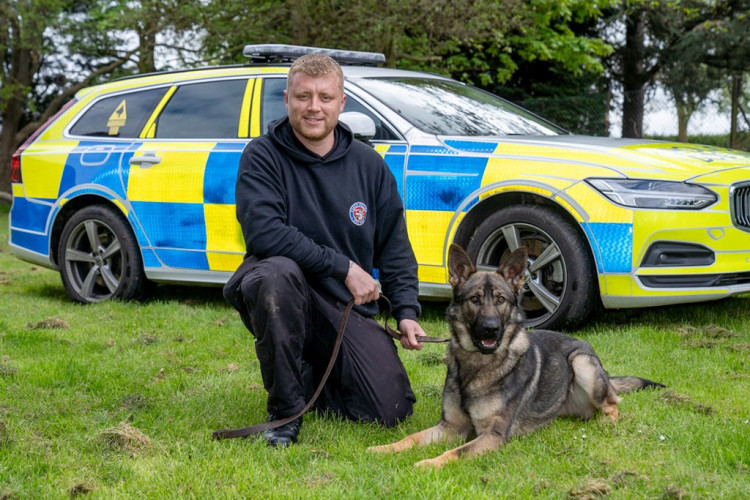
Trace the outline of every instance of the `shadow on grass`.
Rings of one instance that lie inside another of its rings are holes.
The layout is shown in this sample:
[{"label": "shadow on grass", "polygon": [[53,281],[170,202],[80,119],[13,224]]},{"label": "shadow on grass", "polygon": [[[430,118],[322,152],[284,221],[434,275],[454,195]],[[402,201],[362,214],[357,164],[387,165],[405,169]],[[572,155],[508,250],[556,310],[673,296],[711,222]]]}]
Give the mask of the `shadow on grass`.
[{"label": "shadow on grass", "polygon": [[225,300],[222,293],[222,287],[218,286],[194,286],[172,285],[158,285],[142,302],[160,301],[163,302],[179,302],[188,305],[193,305],[200,306],[204,305],[219,306],[225,305],[228,308],[232,307]]},{"label": "shadow on grass", "polygon": [[601,309],[594,313],[587,323],[584,328],[591,326],[618,328],[624,325],[631,325],[658,326],[668,324],[717,325],[726,325],[736,322],[738,318],[743,318],[750,309],[750,294],[743,295],[707,302],[633,309],[605,310]]}]

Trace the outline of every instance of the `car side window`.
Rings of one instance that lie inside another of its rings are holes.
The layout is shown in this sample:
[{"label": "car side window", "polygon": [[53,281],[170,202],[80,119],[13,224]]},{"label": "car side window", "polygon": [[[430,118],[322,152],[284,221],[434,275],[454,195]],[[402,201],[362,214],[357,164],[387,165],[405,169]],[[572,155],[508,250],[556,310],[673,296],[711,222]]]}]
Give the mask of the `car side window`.
[{"label": "car side window", "polygon": [[397,140],[398,136],[383,122],[367,108],[349,94],[348,94],[345,106],[344,112],[360,112],[370,117],[374,121],[376,129],[375,135],[373,136],[372,140],[376,141],[381,140]]},{"label": "car side window", "polygon": [[261,107],[261,134],[267,133],[269,123],[287,116],[283,93],[286,88],[286,78],[267,78],[263,80]]},{"label": "car side window", "polygon": [[182,85],[178,88],[156,120],[155,138],[163,138],[218,139],[238,137],[238,129],[243,97],[247,81],[243,79],[229,80]]},{"label": "car side window", "polygon": [[[286,78],[266,78],[263,82],[263,87],[261,109],[261,122],[262,124],[261,133],[266,133],[270,122],[287,116],[283,93],[286,87]],[[344,112],[354,111],[362,113],[370,117],[375,122],[376,128],[376,134],[372,140],[397,140],[398,136],[378,117],[358,101],[348,94]]]},{"label": "car side window", "polygon": [[155,107],[167,91],[167,87],[128,93],[105,98],[98,101],[85,112],[70,129],[70,134],[84,136],[128,138],[134,138],[138,137]]}]

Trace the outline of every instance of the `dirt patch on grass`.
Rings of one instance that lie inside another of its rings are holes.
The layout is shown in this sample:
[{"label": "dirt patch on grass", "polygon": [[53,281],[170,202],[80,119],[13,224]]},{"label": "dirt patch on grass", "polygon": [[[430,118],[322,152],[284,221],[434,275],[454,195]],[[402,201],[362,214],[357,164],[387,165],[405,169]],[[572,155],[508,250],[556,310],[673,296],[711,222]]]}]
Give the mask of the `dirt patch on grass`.
[{"label": "dirt patch on grass", "polygon": [[138,429],[134,427],[127,422],[124,421],[113,427],[106,429],[99,434],[99,439],[108,446],[114,449],[124,451],[130,454],[134,454],[149,449],[152,445],[150,438]]},{"label": "dirt patch on grass", "polygon": [[679,394],[670,389],[665,391],[659,395],[659,399],[660,399],[670,405],[678,407],[684,407],[689,409],[694,412],[706,415],[713,415],[715,412],[712,407],[699,403],[693,402],[689,396]]},{"label": "dirt patch on grass", "polygon": [[14,375],[18,372],[17,368],[9,364],[4,362],[0,362],[0,377],[10,377]]},{"label": "dirt patch on grass", "polygon": [[96,488],[92,485],[87,483],[78,483],[71,487],[68,492],[70,497],[73,498],[93,492]]},{"label": "dirt patch on grass", "polygon": [[59,318],[54,317],[50,317],[40,321],[36,323],[28,323],[28,327],[31,329],[56,329],[67,328],[71,325],[65,321]]},{"label": "dirt patch on grass", "polygon": [[706,325],[697,327],[690,325],[685,325],[677,329],[677,332],[681,335],[687,337],[700,337],[712,339],[726,339],[740,336],[737,332],[720,327],[716,325]]},{"label": "dirt patch on grass", "polygon": [[682,345],[689,348],[703,348],[707,349],[720,348],[725,348],[743,351],[748,350],[747,344],[740,344],[731,342],[731,340],[740,336],[738,332],[714,325],[694,326],[690,325],[686,325],[676,329],[676,332],[682,336]]},{"label": "dirt patch on grass", "polygon": [[606,479],[600,478],[589,479],[583,486],[571,489],[568,494],[568,498],[578,500],[592,500],[607,495],[612,491],[612,487]]}]

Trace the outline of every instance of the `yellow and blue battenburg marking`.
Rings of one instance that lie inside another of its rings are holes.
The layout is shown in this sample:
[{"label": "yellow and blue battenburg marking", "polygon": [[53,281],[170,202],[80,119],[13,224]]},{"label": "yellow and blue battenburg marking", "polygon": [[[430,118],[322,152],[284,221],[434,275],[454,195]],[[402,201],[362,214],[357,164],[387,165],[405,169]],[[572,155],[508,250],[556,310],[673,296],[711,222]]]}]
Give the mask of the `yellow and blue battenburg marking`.
[{"label": "yellow and blue battenburg marking", "polygon": [[[714,273],[748,273],[750,230],[732,225],[731,189],[744,185],[750,202],[750,154],[702,146],[635,142],[614,146],[605,138],[558,137],[535,139],[501,138],[452,139],[432,144],[406,144],[405,140],[375,145],[395,177],[397,188],[404,202],[408,232],[418,262],[420,282],[447,287],[446,254],[462,222],[482,202],[507,193],[536,195],[556,204],[581,226],[592,252],[605,305],[648,305],[650,299],[695,294],[726,294],[720,287],[663,288],[645,286],[637,279],[643,275],[696,275]],[[124,80],[81,91],[73,105],[22,152],[22,181],[12,184],[14,202],[10,217],[10,247],[24,259],[50,266],[53,227],[62,227],[58,216],[66,205],[86,195],[115,204],[126,216],[141,249],[146,275],[153,279],[220,282],[239,266],[246,249],[235,213],[235,184],[240,155],[247,142],[263,133],[263,95],[265,73],[286,73],[286,67],[197,71]],[[246,77],[236,134],[225,140],[154,140],[159,114],[182,82],[225,77]],[[644,210],[615,204],[583,180],[600,177],[701,182],[717,194],[717,203],[703,210]],[[143,87],[145,82],[163,89],[133,140],[105,135],[132,124],[138,107],[116,98],[101,137],[84,140],[67,139],[63,130],[97,97]],[[716,262],[709,266],[642,267],[645,252],[653,243],[668,241],[691,242],[712,250]]]}]

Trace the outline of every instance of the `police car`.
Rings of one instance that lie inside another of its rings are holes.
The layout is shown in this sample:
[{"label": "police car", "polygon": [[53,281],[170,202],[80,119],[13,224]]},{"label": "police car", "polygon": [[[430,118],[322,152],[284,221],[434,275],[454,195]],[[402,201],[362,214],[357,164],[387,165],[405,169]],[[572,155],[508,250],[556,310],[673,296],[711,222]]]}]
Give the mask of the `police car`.
[{"label": "police car", "polygon": [[302,53],[322,50],[343,63],[347,104],[342,119],[382,155],[394,174],[403,200],[409,235],[419,266],[420,292],[424,298],[448,298],[450,293],[445,257],[452,241],[464,246],[480,268],[495,269],[502,257],[523,244],[530,254],[522,302],[529,325],[536,327],[573,327],[583,322],[594,307],[627,308],[712,300],[750,291],[750,154],[737,151],[689,144],[576,136],[493,95],[443,76],[378,67],[385,59],[379,54],[290,46],[246,46],[247,65],[141,75],[87,88],[20,148],[12,159],[13,204],[10,215],[10,248],[20,259],[59,270],[70,298],[85,303],[142,296],[154,283],[223,284],[241,262],[245,246],[235,215],[234,185],[240,154],[246,143],[261,135],[270,121],[285,116],[283,93],[289,62]]}]

